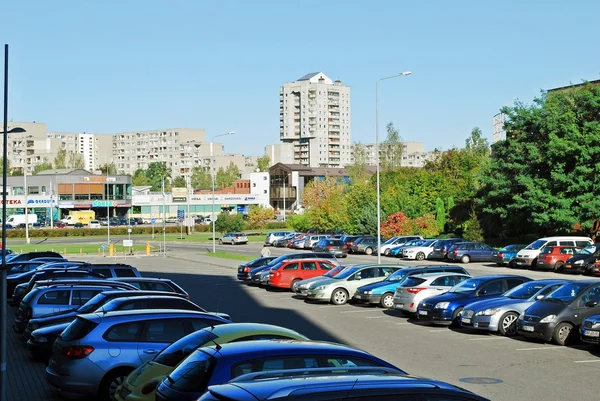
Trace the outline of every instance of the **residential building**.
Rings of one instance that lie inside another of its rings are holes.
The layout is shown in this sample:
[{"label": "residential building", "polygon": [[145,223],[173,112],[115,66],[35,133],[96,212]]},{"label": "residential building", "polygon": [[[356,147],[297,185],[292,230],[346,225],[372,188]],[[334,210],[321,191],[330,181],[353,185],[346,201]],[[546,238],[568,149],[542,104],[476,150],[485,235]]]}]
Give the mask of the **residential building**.
[{"label": "residential building", "polygon": [[497,113],[493,118],[493,133],[492,144],[501,141],[506,140],[506,132],[504,128],[505,118],[506,120],[506,115],[502,113]]},{"label": "residential building", "polygon": [[[424,142],[402,142],[402,154],[401,167],[423,167],[429,158],[429,153],[424,150]],[[372,143],[367,144],[355,144],[353,147],[358,145],[362,146],[365,151],[366,165],[375,166],[377,162],[376,155],[376,146]],[[380,152],[383,150],[380,142]]]},{"label": "residential building", "polygon": [[294,144],[290,142],[272,145],[267,145],[265,148],[265,155],[269,156],[272,165],[279,163],[288,164],[293,164],[294,160]]},{"label": "residential building", "polygon": [[350,123],[350,88],[338,80],[334,81],[321,72],[307,74],[294,82],[285,83],[280,89],[280,139],[283,144],[293,144],[293,163],[312,167],[327,167],[340,168],[350,163],[352,150],[352,145]]}]

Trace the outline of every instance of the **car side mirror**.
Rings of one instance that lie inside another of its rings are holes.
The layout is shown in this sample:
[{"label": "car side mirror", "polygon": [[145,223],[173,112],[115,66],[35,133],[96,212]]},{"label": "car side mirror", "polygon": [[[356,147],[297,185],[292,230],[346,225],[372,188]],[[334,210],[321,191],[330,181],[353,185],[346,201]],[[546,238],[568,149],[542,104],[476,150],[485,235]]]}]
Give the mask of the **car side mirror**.
[{"label": "car side mirror", "polygon": [[543,295],[539,295],[534,299],[538,300],[542,300],[545,296]]},{"label": "car side mirror", "polygon": [[598,305],[598,302],[596,301],[590,301],[586,302],[584,306],[588,308],[594,307]]}]

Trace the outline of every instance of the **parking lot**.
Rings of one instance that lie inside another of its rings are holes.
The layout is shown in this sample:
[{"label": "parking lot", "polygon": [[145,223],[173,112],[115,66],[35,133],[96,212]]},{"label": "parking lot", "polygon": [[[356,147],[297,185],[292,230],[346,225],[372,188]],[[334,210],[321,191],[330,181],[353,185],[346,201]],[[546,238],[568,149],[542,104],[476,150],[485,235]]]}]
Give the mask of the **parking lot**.
[{"label": "parking lot", "polygon": [[[478,333],[457,329],[424,325],[391,311],[376,307],[352,305],[338,306],[305,302],[284,291],[273,291],[247,286],[237,281],[235,268],[239,263],[234,261],[203,256],[204,250],[197,247],[173,246],[178,250],[166,259],[159,257],[118,259],[118,261],[135,265],[144,275],[171,278],[181,285],[191,294],[192,300],[208,310],[229,313],[235,322],[252,321],[282,325],[296,330],[313,339],[341,342],[366,350],[394,364],[412,374],[440,379],[474,391],[493,400],[538,399],[596,399],[600,386],[593,380],[600,369],[600,348],[582,344],[566,347]],[[9,337],[9,400],[38,400],[83,399],[76,396],[58,393],[48,387],[43,378],[43,365],[29,360],[25,345],[11,333]],[[474,275],[505,273],[521,274],[534,278],[566,277],[555,273],[533,272],[496,267],[488,263],[472,263],[464,266]],[[226,251],[259,256],[261,244],[250,244],[246,246],[226,246],[218,248]],[[343,263],[375,262],[377,257],[350,255]],[[399,259],[382,257],[382,263],[398,263]],[[288,251],[283,249],[272,249],[274,256]],[[429,262],[402,262],[411,265],[423,265]]]}]

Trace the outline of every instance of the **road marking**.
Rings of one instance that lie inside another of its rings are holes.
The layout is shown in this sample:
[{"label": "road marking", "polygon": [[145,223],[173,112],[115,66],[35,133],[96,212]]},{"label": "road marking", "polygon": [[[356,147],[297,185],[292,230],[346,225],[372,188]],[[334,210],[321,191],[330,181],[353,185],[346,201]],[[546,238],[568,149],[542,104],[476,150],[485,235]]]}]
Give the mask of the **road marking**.
[{"label": "road marking", "polygon": [[331,307],[329,305],[325,305],[323,306],[318,306],[317,309],[322,309]]},{"label": "road marking", "polygon": [[493,337],[479,338],[469,339],[469,341],[482,341],[493,340],[497,340],[508,339],[508,337],[502,337],[496,336],[498,337]]},{"label": "road marking", "polygon": [[600,362],[600,359],[595,359],[597,360],[588,360],[576,361],[572,361],[575,363],[595,363]]},{"label": "road marking", "polygon": [[444,329],[439,329],[429,330],[430,333],[439,332],[451,332],[453,331],[446,328]]},{"label": "road marking", "polygon": [[287,297],[282,297],[278,299],[281,300],[286,300],[291,299],[293,298]]},{"label": "road marking", "polygon": [[540,350],[553,349],[551,350],[558,349],[568,349],[568,347],[552,346],[547,346],[545,347],[538,347],[526,348],[516,349],[518,351]]},{"label": "road marking", "polygon": [[381,311],[377,309],[374,309],[370,310],[358,310],[346,311],[340,312],[345,314],[348,313],[356,313],[373,312],[377,312],[381,313]]}]

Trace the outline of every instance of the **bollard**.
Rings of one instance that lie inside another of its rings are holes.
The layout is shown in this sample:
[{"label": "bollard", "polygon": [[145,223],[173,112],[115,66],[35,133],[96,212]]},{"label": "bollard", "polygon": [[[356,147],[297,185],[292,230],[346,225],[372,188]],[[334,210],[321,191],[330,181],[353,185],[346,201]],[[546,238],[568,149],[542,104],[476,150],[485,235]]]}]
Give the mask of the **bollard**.
[{"label": "bollard", "polygon": [[146,243],[146,256],[150,256],[151,250],[150,243]]},{"label": "bollard", "polygon": [[80,248],[80,256],[82,256],[83,255],[82,250],[82,248]]},{"label": "bollard", "polygon": [[114,248],[114,244],[109,244],[109,256],[115,256],[114,251],[115,251]]},{"label": "bollard", "polygon": [[66,247],[64,250],[64,255],[68,254],[67,253]]}]

